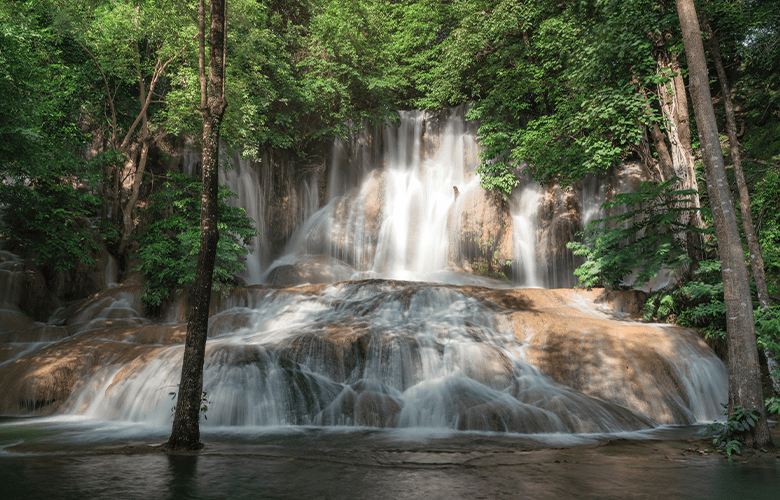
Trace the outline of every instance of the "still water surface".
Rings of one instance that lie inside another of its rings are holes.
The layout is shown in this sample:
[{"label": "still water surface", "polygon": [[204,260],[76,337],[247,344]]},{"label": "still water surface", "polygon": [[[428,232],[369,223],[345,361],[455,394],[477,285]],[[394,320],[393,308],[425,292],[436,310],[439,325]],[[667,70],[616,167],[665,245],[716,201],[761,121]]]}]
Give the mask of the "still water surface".
[{"label": "still water surface", "polygon": [[0,423],[0,497],[4,499],[233,499],[256,498],[297,499],[401,499],[602,498],[780,499],[780,458],[760,458],[731,462],[719,457],[684,453],[684,448],[695,445],[681,440],[694,434],[695,427],[672,427],[633,435],[550,435],[533,437],[507,434],[421,430],[340,429],[312,427],[210,429],[202,436],[207,448],[196,454],[178,455],[131,451],[124,446],[164,442],[167,430],[83,421],[9,420]]}]

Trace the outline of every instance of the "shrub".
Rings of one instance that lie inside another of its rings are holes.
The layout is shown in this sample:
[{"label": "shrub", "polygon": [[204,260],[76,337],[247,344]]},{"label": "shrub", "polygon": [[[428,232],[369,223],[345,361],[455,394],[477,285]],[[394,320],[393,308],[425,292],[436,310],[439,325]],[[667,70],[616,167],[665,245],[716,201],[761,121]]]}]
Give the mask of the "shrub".
[{"label": "shrub", "polygon": [[[157,308],[174,292],[178,292],[194,282],[197,256],[200,248],[200,233],[201,181],[197,177],[171,173],[161,189],[152,195],[148,210],[149,222],[148,229],[139,237],[141,246],[137,254],[141,262],[136,268],[145,274],[144,295],[140,298],[151,311]],[[253,238],[259,235],[254,222],[242,208],[228,206],[227,199],[237,196],[225,186],[220,186],[218,198],[218,226],[220,233],[213,277],[213,289],[227,291],[236,285],[235,275],[244,270],[243,260],[249,252],[247,248]]]}]

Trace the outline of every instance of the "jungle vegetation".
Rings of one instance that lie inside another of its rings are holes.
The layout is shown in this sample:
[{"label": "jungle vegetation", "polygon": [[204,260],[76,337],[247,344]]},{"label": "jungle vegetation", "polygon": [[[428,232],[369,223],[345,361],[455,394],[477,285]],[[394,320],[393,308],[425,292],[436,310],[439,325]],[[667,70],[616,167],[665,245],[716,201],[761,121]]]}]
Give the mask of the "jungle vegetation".
[{"label": "jungle vegetation", "polygon": [[[638,193],[615,199],[630,215],[592,225],[574,246],[587,262],[578,272],[585,286],[623,286],[632,269],[640,269],[638,285],[663,266],[678,268],[678,284],[649,296],[647,318],[702,327],[709,337],[723,337],[727,324],[711,198],[704,175],[701,132],[691,97],[691,77],[677,0],[447,0],[232,0],[227,4],[224,91],[228,104],[221,122],[221,140],[250,159],[274,148],[302,158],[368,120],[392,120],[397,110],[469,105],[468,118],[479,122],[481,184],[499,197],[509,196],[522,174],[568,186],[629,159],[643,164],[649,182]],[[160,223],[158,187],[185,182],[160,167],[187,136],[202,149],[202,111],[198,66],[198,15],[196,3],[179,0],[27,0],[0,4],[0,198],[0,234],[14,250],[29,256],[49,275],[92,260],[97,250],[105,247],[129,273],[131,259],[142,259],[142,270],[167,288],[150,290],[149,303],[157,306],[172,289],[189,282],[163,275],[171,247],[193,257],[195,220],[181,219],[175,229]],[[712,104],[754,293],[758,344],[767,357],[780,357],[777,301],[780,296],[780,212],[776,208],[780,184],[780,13],[774,0],[700,0],[694,3],[704,40]],[[242,251],[232,246],[218,263],[216,286],[228,286]],[[242,214],[225,212],[224,229],[248,238]],[[178,185],[176,207],[194,203],[195,190]],[[755,263],[756,247],[764,263]]]}]

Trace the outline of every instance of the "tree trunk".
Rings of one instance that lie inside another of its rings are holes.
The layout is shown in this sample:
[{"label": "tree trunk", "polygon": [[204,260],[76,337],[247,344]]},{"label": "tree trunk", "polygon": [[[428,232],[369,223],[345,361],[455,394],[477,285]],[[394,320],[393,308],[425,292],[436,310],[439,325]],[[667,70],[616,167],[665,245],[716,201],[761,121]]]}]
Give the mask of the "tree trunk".
[{"label": "tree trunk", "polygon": [[[672,159],[666,143],[666,138],[656,121],[646,125],[643,134],[643,141],[646,140],[648,127],[651,138],[658,157],[656,162],[649,152],[641,154],[644,162],[654,181],[659,183],[674,177],[675,175]],[[634,75],[632,78],[632,84],[636,85],[644,103],[645,108],[649,114],[652,114],[651,103],[648,97],[645,87],[640,84],[638,78]]]},{"label": "tree trunk", "polygon": [[199,73],[201,84],[201,113],[203,117],[201,227],[200,250],[198,256],[195,281],[188,305],[188,322],[181,378],[171,435],[166,447],[173,450],[196,449],[201,448],[199,428],[199,422],[203,393],[203,371],[213,273],[219,235],[217,226],[218,212],[217,198],[218,190],[219,142],[221,123],[227,103],[224,96],[225,0],[211,0],[210,54],[208,91],[206,87],[205,64],[205,25],[204,0],[200,1],[199,8],[200,40],[199,63]]},{"label": "tree trunk", "polygon": [[717,235],[719,252],[722,262],[722,272],[727,320],[727,337],[729,360],[729,415],[737,405],[747,409],[758,408],[761,412],[761,418],[754,428],[745,434],[747,445],[754,448],[773,447],[767,420],[760,380],[760,372],[748,275],[743,253],[739,231],[729,188],[709,87],[709,83],[703,45],[693,0],[676,0],[683,36],[689,69],[690,88],[702,149],[708,191]]},{"label": "tree trunk", "polygon": [[[750,259],[750,266],[755,284],[760,308],[770,308],[771,302],[767,286],[761,249],[756,233],[752,218],[749,193],[742,168],[734,109],[731,99],[730,90],[717,39],[706,17],[703,13],[702,18],[704,32],[707,36],[706,42],[717,72],[723,96],[726,117],[727,131],[735,177],[740,197],[739,201],[743,228],[748,244]],[[780,365],[769,349],[765,353],[770,375],[780,371]],[[774,392],[780,395],[780,376],[771,376]]]},{"label": "tree trunk", "polygon": [[675,176],[674,168],[671,156],[665,141],[665,136],[656,122],[649,125],[654,146],[658,155],[659,170],[662,177],[661,181],[667,180]]},{"label": "tree trunk", "polygon": [[[666,143],[657,124],[653,124],[653,138],[662,166],[668,170],[663,161],[671,161],[673,175],[679,178],[677,189],[692,190],[696,193],[692,196],[695,208],[700,208],[694,158],[692,153],[690,131],[690,120],[684,82],[680,69],[677,55],[670,52],[665,48],[665,39],[672,35],[666,34],[655,36],[656,42],[655,56],[659,75],[669,78],[657,86],[659,100],[662,114],[665,119],[666,134],[671,148],[666,151]],[[683,274],[690,274],[702,257],[701,250],[702,244],[700,235],[692,230],[679,235],[680,243],[686,247],[688,254],[694,265],[683,270]],[[680,224],[693,226],[699,229],[703,227],[703,220],[699,211],[682,211],[677,219]]]}]

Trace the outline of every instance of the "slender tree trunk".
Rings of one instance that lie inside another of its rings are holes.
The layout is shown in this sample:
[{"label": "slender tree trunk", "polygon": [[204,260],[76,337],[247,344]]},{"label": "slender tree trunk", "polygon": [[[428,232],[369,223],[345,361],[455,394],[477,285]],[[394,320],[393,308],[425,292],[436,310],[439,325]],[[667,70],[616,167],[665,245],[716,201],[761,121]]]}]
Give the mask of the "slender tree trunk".
[{"label": "slender tree trunk", "polygon": [[[717,39],[705,14],[702,14],[702,20],[708,50],[713,60],[717,72],[725,107],[727,129],[735,177],[740,197],[739,202],[743,227],[748,245],[750,260],[750,266],[755,284],[760,308],[770,308],[771,302],[765,277],[764,264],[761,249],[756,233],[752,218],[749,193],[742,168],[734,109],[731,99],[730,90]],[[765,353],[770,374],[774,374],[780,369],[780,365],[771,352],[766,349]],[[772,375],[772,384],[775,392],[780,395],[780,377]]]},{"label": "slender tree trunk", "polygon": [[703,45],[693,0],[676,0],[689,69],[690,88],[702,149],[708,191],[717,234],[719,254],[721,258],[727,321],[727,336],[729,359],[729,415],[737,405],[747,409],[758,408],[761,412],[761,419],[750,432],[745,433],[748,446],[755,448],[773,446],[768,426],[760,380],[760,372],[748,275],[743,253],[739,231],[729,188],[709,87],[709,83]]},{"label": "slender tree trunk", "polygon": [[[643,136],[647,136],[647,128],[649,128],[649,134],[652,141],[658,157],[656,162],[649,153],[643,154],[645,163],[653,178],[657,182],[662,182],[675,176],[673,162],[666,143],[666,138],[659,126],[655,121],[646,126]],[[632,84],[636,85],[644,103],[645,109],[652,114],[651,104],[646,91],[645,87],[640,84],[638,78],[634,75],[632,78]]]},{"label": "slender tree trunk", "polygon": [[652,123],[650,126],[650,131],[654,146],[658,155],[659,168],[662,178],[662,182],[675,176],[674,168],[671,156],[665,141],[665,136],[657,123]]},{"label": "slender tree trunk", "polygon": [[181,377],[171,436],[167,444],[168,450],[201,449],[199,427],[200,411],[203,392],[203,372],[213,272],[219,235],[217,226],[218,212],[217,197],[218,189],[219,143],[221,123],[227,103],[224,92],[225,0],[211,0],[210,16],[211,20],[209,43],[210,47],[208,89],[206,84],[205,65],[205,15],[204,0],[201,0],[199,8],[200,30],[199,70],[201,85],[201,112],[203,119],[201,229],[200,250],[198,256],[195,281],[188,306],[188,323]]},{"label": "slender tree trunk", "polygon": [[[665,163],[671,161],[672,174],[679,178],[678,189],[694,190],[693,200],[694,208],[700,208],[694,158],[692,153],[690,131],[690,120],[684,82],[680,69],[677,55],[670,52],[665,46],[665,41],[670,35],[667,33],[655,35],[656,47],[655,55],[658,74],[668,78],[657,86],[660,108],[665,120],[666,135],[671,147],[667,149],[663,136],[657,124],[653,124],[652,135],[663,168],[668,171],[668,167]],[[694,265],[683,269],[683,275],[690,274],[702,258],[701,252],[702,244],[700,235],[692,230],[679,235],[680,245],[685,245],[688,254]],[[680,224],[703,228],[703,221],[698,211],[681,211],[678,220]]]}]

